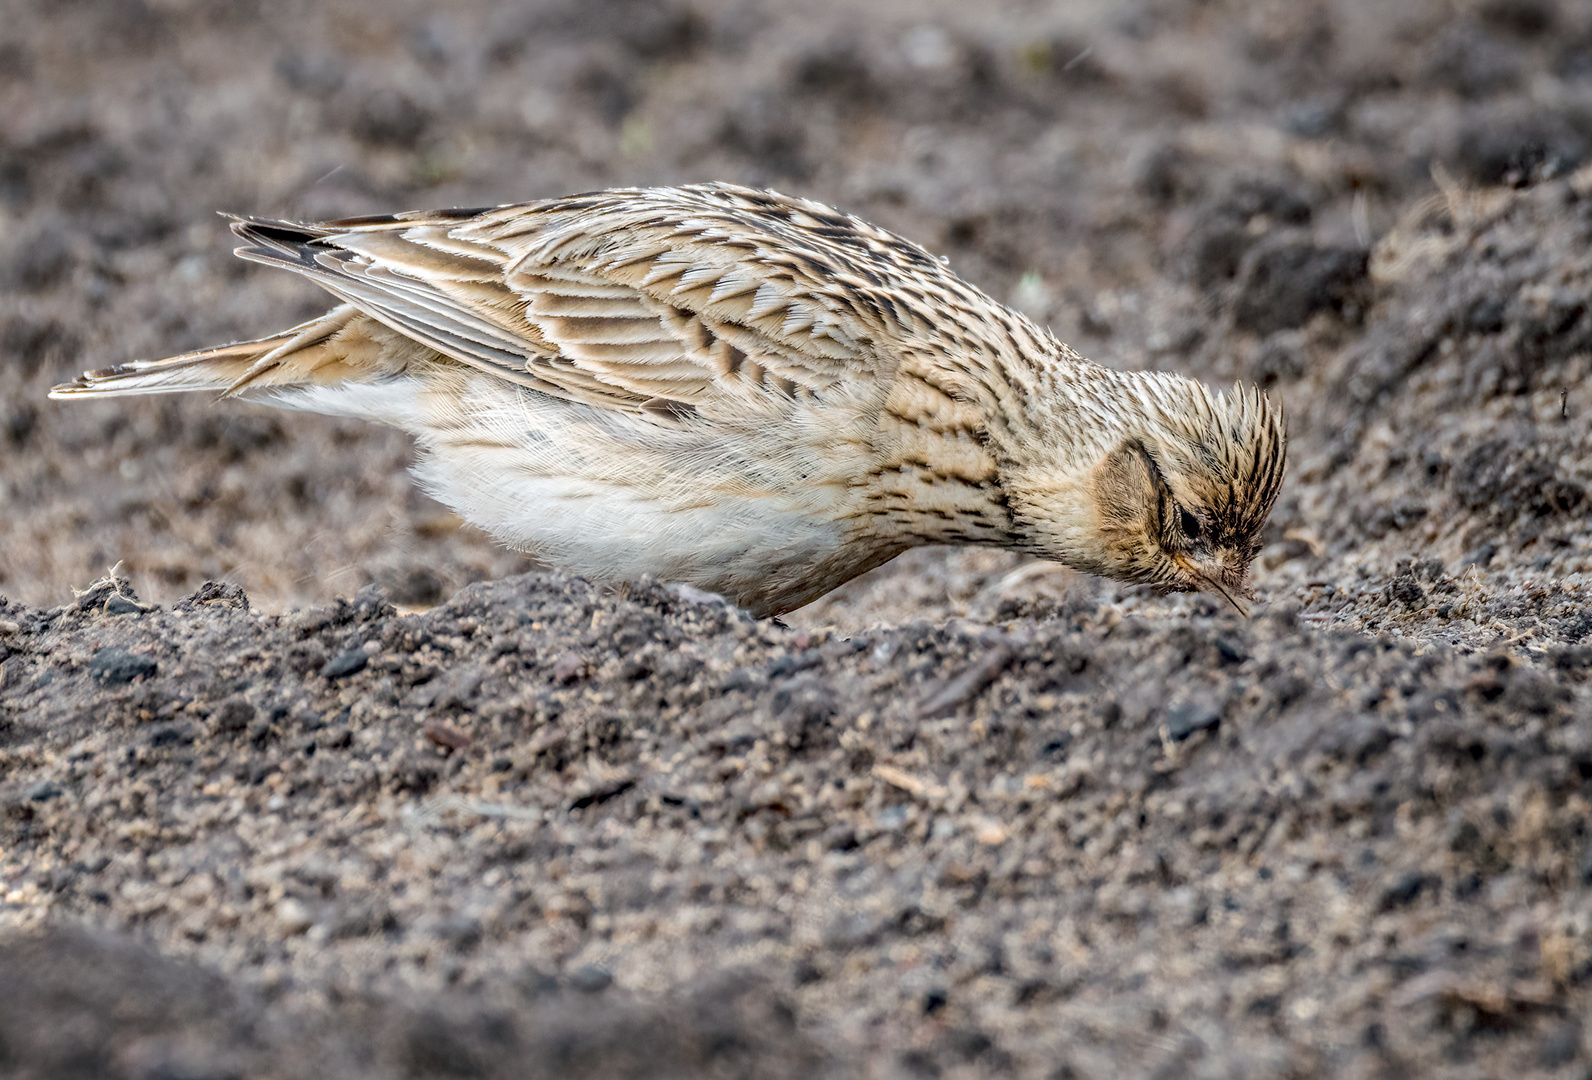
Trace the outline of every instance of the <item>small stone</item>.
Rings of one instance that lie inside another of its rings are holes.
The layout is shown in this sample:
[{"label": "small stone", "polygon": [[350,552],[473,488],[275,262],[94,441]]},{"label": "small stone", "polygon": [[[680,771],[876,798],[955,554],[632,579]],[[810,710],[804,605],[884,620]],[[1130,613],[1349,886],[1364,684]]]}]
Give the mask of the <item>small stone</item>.
[{"label": "small stone", "polygon": [[281,901],[276,905],[275,912],[279,926],[285,935],[292,936],[303,933],[312,925],[313,919],[307,907],[302,902],[290,897]]},{"label": "small stone", "polygon": [[113,616],[142,614],[146,613],[147,609],[136,601],[118,593],[112,596],[105,602],[104,609],[105,613]]},{"label": "small stone", "polygon": [[430,742],[445,749],[456,752],[467,749],[473,741],[470,735],[444,720],[434,718],[426,721],[423,727],[423,735]]},{"label": "small stone", "polygon": [[89,662],[88,668],[91,675],[108,685],[128,684],[138,678],[150,678],[158,672],[158,663],[150,657],[131,653],[123,649],[108,648],[97,651]]},{"label": "small stone", "polygon": [[1413,573],[1406,569],[1395,576],[1386,588],[1385,595],[1390,602],[1400,604],[1407,610],[1413,610],[1422,606],[1426,600],[1425,590],[1418,584]]},{"label": "small stone", "polygon": [[607,989],[613,982],[613,973],[598,965],[592,964],[581,967],[567,977],[569,987],[581,993],[597,994]]},{"label": "small stone", "polygon": [[1385,912],[1409,906],[1424,892],[1435,889],[1439,883],[1435,877],[1417,872],[1409,872],[1399,878],[1382,892],[1377,905],[1378,911]]},{"label": "small stone", "polygon": [[255,717],[254,706],[241,697],[231,697],[221,703],[212,715],[212,724],[217,732],[226,733],[236,733],[246,730]]},{"label": "small stone", "polygon": [[974,835],[977,842],[986,846],[998,846],[1006,842],[1008,835],[1006,828],[999,822],[988,818],[983,818],[978,821],[975,828]]},{"label": "small stone", "polygon": [[1180,703],[1171,707],[1166,714],[1165,724],[1168,736],[1174,742],[1184,741],[1199,731],[1213,729],[1219,726],[1221,718],[1220,710],[1210,703],[1196,701]]},{"label": "small stone", "polygon": [[330,679],[341,679],[357,673],[365,668],[369,660],[369,655],[362,646],[356,646],[325,662],[319,671],[321,676]]},{"label": "small stone", "polygon": [[27,792],[28,801],[39,802],[46,802],[64,794],[64,789],[58,784],[52,781],[44,781],[30,787]]},{"label": "small stone", "polygon": [[193,741],[193,735],[185,726],[178,724],[159,724],[150,728],[145,738],[150,747],[160,747],[178,745],[190,745]]}]

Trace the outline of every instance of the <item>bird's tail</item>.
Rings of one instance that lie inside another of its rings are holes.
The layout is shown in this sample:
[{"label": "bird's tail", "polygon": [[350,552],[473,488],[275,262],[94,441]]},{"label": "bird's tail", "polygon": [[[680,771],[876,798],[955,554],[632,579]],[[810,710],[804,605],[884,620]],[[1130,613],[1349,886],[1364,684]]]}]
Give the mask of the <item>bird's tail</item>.
[{"label": "bird's tail", "polygon": [[265,338],[212,348],[159,360],[136,360],[109,368],[88,371],[72,381],[51,388],[50,398],[77,398],[127,394],[154,394],[209,390],[231,396],[252,390],[333,383],[375,374],[382,365],[382,347],[370,337],[370,321],[351,306],[343,305],[317,318]]}]

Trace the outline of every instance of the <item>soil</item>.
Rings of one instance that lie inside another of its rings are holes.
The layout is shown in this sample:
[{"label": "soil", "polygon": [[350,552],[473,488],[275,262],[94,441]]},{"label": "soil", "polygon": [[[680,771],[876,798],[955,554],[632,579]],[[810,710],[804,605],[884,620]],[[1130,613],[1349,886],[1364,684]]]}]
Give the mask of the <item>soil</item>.
[{"label": "soil", "polygon": [[[1592,692],[1592,4],[1545,0],[989,4],[589,0],[536,4],[8,0],[0,26],[0,676],[0,1075],[23,1077],[1208,1077],[1587,1076],[1592,1068]],[[76,370],[262,334],[325,308],[311,286],[233,260],[218,209],[304,218],[526,199],[606,186],[709,179],[766,185],[840,204],[946,253],[957,270],[1101,362],[1260,382],[1290,411],[1292,469],[1257,566],[1263,604],[1246,620],[1201,597],[1159,598],[995,551],[915,551],[776,623],[666,582],[599,588],[495,548],[409,485],[405,438],[376,427],[184,397],[63,405],[43,393]]]}]

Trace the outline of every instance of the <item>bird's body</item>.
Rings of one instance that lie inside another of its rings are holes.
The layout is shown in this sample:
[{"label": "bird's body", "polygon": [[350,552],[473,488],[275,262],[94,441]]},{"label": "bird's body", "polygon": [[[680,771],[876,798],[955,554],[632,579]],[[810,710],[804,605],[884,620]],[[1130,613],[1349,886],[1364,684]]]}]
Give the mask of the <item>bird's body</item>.
[{"label": "bird's body", "polygon": [[722,593],[761,615],[789,611],[916,544],[977,542],[1042,555],[1090,572],[1167,587],[1246,592],[1248,563],[1283,474],[1284,434],[1262,396],[1246,390],[1226,398],[1180,376],[1102,369],[965,282],[916,245],[821,204],[721,184],[681,188],[625,189],[502,207],[376,217],[313,225],[238,219],[242,257],[304,273],[344,302],[325,316],[260,341],[89,373],[51,393],[59,397],[213,389],[279,406],[387,422],[415,434],[421,455],[415,471],[427,491],[500,541],[596,579],[654,576]]}]

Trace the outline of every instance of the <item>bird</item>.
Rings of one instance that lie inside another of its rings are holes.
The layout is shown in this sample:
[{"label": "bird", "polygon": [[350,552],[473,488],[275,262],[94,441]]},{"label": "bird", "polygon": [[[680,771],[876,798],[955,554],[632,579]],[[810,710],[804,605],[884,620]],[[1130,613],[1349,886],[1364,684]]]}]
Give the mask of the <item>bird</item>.
[{"label": "bird", "polygon": [[1181,374],[1102,367],[952,272],[946,260],[899,236],[820,202],[720,182],[671,187],[618,188],[523,203],[357,217],[317,223],[228,215],[242,259],[303,274],[340,302],[324,315],[261,339],[90,371],[49,391],[57,399],[195,391],[396,426],[415,437],[414,477],[427,493],[503,544],[595,581],[653,578],[721,595],[761,618],[785,614],[917,545],[972,544],[1008,549],[1162,592],[1199,590],[1254,601],[1251,566],[1285,473],[1287,433],[1281,410],[1252,385],[1217,391]]}]

